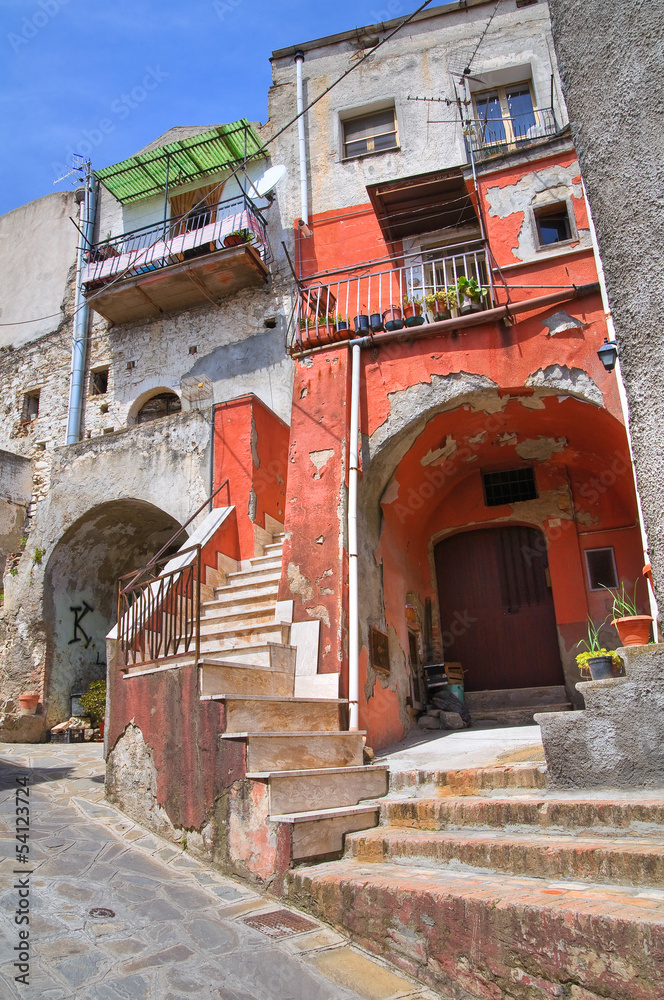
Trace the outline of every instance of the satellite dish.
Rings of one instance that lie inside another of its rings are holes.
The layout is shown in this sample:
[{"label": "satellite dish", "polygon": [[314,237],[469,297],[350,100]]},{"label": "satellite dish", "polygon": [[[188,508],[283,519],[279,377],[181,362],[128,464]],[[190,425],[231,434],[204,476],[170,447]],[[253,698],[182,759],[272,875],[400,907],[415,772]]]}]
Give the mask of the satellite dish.
[{"label": "satellite dish", "polygon": [[254,201],[261,200],[271,201],[270,195],[275,188],[287,176],[287,168],[283,165],[276,165],[267,169],[259,179],[255,183],[250,181],[246,194]]}]

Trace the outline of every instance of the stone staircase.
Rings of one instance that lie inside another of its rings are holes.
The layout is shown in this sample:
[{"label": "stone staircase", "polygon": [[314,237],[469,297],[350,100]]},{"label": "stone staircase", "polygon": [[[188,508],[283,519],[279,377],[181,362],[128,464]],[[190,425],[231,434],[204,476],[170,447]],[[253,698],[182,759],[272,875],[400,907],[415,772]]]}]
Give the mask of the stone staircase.
[{"label": "stone staircase", "polygon": [[567,696],[564,685],[556,686],[534,687],[497,690],[465,691],[465,702],[470,712],[473,722],[494,722],[500,726],[532,725],[534,721],[534,714],[538,712],[557,712],[570,711],[574,708]]},{"label": "stone staircase", "polygon": [[[252,558],[239,570],[227,573],[223,585],[211,587],[210,599],[201,603],[200,700],[223,702],[226,716],[222,739],[244,743],[245,773],[241,788],[230,803],[229,836],[238,835],[231,854],[254,876],[266,881],[281,875],[293,862],[340,855],[345,834],[376,825],[380,806],[374,800],[387,792],[387,767],[363,765],[364,733],[343,731],[347,700],[324,695],[333,687],[338,696],[338,675],[298,676],[298,649],[292,642],[292,602],[278,602],[278,588],[281,572],[283,535],[275,534],[262,555]],[[298,696],[301,680],[308,694]]]},{"label": "stone staircase", "polygon": [[411,771],[391,774],[389,797],[382,799],[380,827],[348,835],[343,860],[294,870],[286,876],[286,892],[291,901],[344,930],[359,944],[382,955],[452,1000],[547,1000],[556,996],[568,1000],[663,1000],[664,989],[664,790],[643,792],[548,792],[545,766],[522,764],[455,771]]}]

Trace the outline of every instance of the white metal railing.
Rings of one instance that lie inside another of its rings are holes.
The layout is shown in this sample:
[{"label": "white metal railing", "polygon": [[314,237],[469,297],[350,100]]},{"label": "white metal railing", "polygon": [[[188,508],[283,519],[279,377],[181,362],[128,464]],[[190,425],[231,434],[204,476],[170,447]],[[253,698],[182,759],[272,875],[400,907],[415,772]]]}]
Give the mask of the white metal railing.
[{"label": "white metal railing", "polygon": [[398,267],[381,267],[378,263],[366,263],[361,272],[340,274],[336,279],[323,282],[311,282],[301,289],[298,304],[296,334],[300,343],[310,343],[325,339],[345,339],[351,333],[362,335],[429,323],[475,310],[491,308],[495,300],[484,245],[478,242],[478,248],[454,254],[442,250],[429,254],[419,254],[417,259]]}]

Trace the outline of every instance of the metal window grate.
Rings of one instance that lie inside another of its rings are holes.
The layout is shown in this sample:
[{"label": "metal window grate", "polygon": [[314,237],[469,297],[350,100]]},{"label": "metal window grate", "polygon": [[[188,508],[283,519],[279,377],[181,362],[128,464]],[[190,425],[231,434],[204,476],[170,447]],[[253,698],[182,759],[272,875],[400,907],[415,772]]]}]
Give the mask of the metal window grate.
[{"label": "metal window grate", "polygon": [[538,496],[533,468],[525,468],[491,473],[483,473],[483,481],[485,497],[485,505],[489,507],[526,501],[534,499]]}]

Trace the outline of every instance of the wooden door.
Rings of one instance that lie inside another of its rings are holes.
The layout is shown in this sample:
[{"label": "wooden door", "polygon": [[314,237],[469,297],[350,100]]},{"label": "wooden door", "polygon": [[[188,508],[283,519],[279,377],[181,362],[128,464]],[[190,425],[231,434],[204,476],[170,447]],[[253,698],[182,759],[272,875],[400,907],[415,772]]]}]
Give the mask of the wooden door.
[{"label": "wooden door", "polygon": [[444,660],[461,662],[465,671],[464,683],[468,690],[499,689],[563,684],[563,680],[553,603],[549,581],[544,537],[537,529],[519,526],[504,526],[477,530],[455,535],[439,543],[434,550],[439,596]]}]

